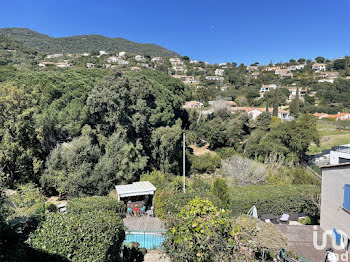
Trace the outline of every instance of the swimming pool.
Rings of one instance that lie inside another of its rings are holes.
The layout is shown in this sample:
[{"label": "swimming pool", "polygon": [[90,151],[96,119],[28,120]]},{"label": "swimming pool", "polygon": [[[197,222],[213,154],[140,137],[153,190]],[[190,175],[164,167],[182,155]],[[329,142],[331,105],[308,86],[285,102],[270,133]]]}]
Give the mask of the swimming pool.
[{"label": "swimming pool", "polygon": [[161,233],[141,232],[127,232],[126,235],[125,243],[138,242],[140,248],[153,249],[159,249],[165,238]]}]

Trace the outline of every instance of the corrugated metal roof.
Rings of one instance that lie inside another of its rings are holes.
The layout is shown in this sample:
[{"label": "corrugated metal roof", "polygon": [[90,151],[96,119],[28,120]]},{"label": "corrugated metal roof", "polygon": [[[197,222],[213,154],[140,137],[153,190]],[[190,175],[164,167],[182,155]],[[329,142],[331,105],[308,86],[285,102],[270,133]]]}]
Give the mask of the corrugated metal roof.
[{"label": "corrugated metal roof", "polygon": [[156,188],[153,184],[148,181],[143,181],[141,182],[135,182],[131,184],[124,185],[120,185],[116,186],[116,190],[119,197],[137,196],[140,195],[153,195],[156,190]]}]

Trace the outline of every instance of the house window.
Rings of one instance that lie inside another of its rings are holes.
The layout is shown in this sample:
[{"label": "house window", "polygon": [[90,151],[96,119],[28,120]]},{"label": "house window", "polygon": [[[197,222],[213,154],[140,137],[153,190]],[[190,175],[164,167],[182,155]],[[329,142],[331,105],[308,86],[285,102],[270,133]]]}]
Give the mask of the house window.
[{"label": "house window", "polygon": [[344,196],[343,207],[346,211],[350,212],[350,184],[346,184],[344,187]]}]

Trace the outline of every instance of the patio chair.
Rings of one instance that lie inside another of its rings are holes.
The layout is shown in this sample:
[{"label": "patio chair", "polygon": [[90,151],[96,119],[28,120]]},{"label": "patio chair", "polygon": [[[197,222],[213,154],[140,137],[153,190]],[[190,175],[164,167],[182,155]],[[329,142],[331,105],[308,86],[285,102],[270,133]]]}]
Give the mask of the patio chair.
[{"label": "patio chair", "polygon": [[146,206],[143,206],[139,211],[140,216],[141,215],[144,215],[146,210]]},{"label": "patio chair", "polygon": [[133,216],[133,212],[132,208],[128,207],[127,210],[127,215],[129,216]]},{"label": "patio chair", "polygon": [[281,219],[279,219],[282,224],[288,224],[290,219],[290,215],[285,213],[279,218]]}]

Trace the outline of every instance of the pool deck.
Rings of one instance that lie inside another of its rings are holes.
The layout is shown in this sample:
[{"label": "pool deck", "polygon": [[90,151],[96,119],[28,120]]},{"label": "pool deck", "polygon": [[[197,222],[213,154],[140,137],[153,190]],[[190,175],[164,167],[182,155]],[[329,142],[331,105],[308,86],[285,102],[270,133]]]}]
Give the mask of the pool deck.
[{"label": "pool deck", "polygon": [[141,216],[143,217],[128,217],[124,218],[124,223],[128,230],[132,232],[165,232],[164,224],[159,218],[155,217],[145,216]]}]

